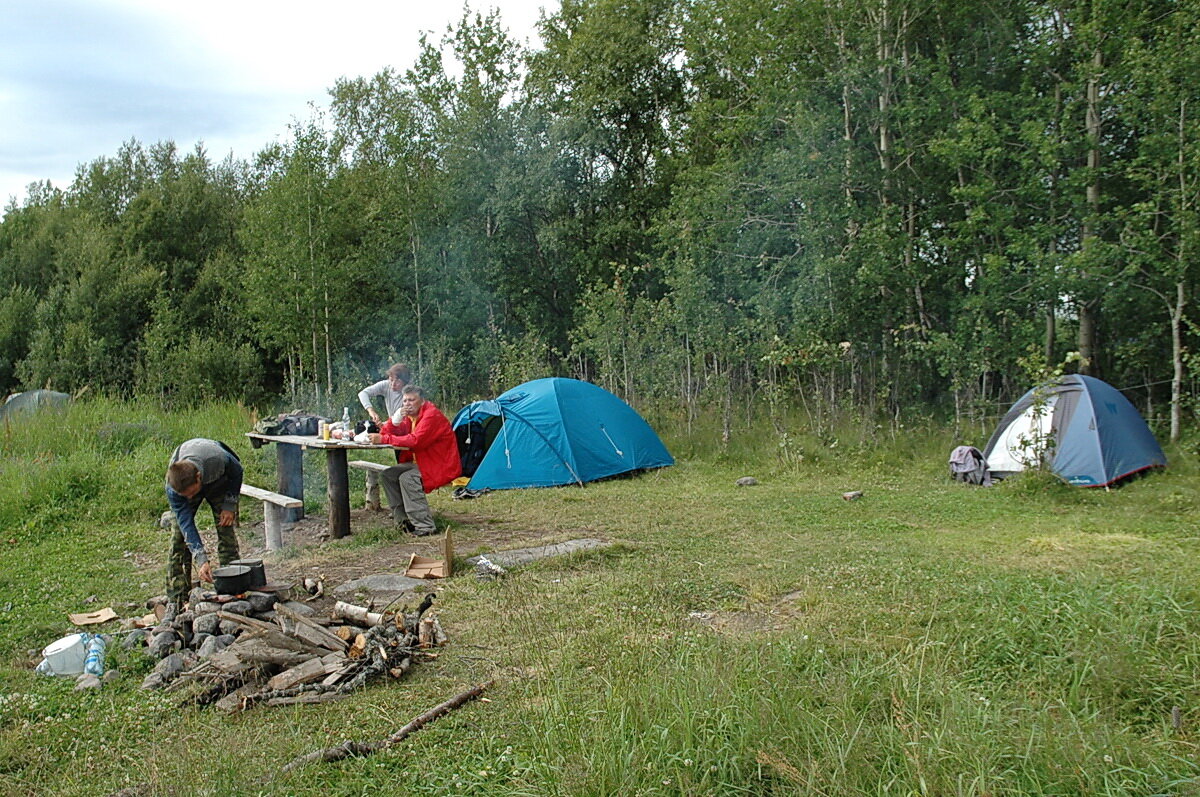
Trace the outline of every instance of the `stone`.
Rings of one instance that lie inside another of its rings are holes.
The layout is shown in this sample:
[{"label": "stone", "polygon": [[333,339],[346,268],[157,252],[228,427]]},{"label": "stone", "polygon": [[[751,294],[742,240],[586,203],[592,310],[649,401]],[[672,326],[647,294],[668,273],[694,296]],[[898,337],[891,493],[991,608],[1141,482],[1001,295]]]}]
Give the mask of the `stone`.
[{"label": "stone", "polygon": [[250,592],[246,594],[246,601],[250,604],[252,611],[256,615],[271,611],[274,607],[277,600],[276,596],[273,594],[257,592]]},{"label": "stone", "polygon": [[148,652],[153,658],[163,659],[179,647],[180,641],[178,636],[172,629],[158,633],[156,633],[149,643],[148,648]]},{"label": "stone", "polygon": [[213,613],[219,611],[223,608],[221,604],[214,602],[202,601],[192,605],[192,610],[196,616]]},{"label": "stone", "polygon": [[748,476],[740,477],[735,481],[735,485],[740,487],[753,486],[760,484],[756,478]]},{"label": "stone", "polygon": [[98,676],[91,674],[82,674],[77,680],[75,691],[81,691],[89,689],[99,689],[101,686],[101,682]]},{"label": "stone", "polygon": [[115,668],[110,668],[102,675],[100,679],[102,683],[106,684],[111,683],[119,679],[121,674],[119,670]]},{"label": "stone", "polygon": [[197,636],[204,635],[212,635],[217,633],[221,620],[216,613],[209,613],[197,616],[193,622],[193,631]]},{"label": "stone", "polygon": [[245,616],[252,612],[252,606],[250,602],[245,600],[235,600],[224,605],[224,611],[234,614]]},{"label": "stone", "polygon": [[219,640],[221,637],[206,635],[204,639],[198,646],[197,651],[197,656],[201,659],[205,659],[224,649],[227,645],[222,644]]},{"label": "stone", "polygon": [[390,598],[400,594],[427,589],[430,585],[427,580],[411,578],[400,574],[391,573],[371,575],[341,584],[332,590],[334,595],[345,598],[351,598],[360,594],[382,598],[386,596]]},{"label": "stone", "polygon": [[231,620],[221,620],[218,627],[221,634],[235,636],[241,629],[243,627]]},{"label": "stone", "polygon": [[122,648],[126,650],[132,650],[146,645],[151,635],[146,629],[136,629],[126,634],[121,644]]},{"label": "stone", "polygon": [[316,611],[310,605],[303,603],[289,600],[282,604],[291,611],[302,616],[310,617],[315,615]]},{"label": "stone", "polygon": [[483,557],[502,568],[510,568],[542,559],[588,550],[598,550],[609,547],[611,543],[592,538],[583,538],[556,544],[537,547],[494,552],[483,556],[469,557],[466,562],[476,566]]}]

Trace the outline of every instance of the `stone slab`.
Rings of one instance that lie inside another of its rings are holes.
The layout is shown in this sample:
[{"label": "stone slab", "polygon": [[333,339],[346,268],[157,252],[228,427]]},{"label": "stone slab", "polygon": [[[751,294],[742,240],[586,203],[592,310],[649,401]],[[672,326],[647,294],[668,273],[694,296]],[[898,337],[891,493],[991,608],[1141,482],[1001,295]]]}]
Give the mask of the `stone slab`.
[{"label": "stone slab", "polygon": [[400,574],[390,574],[386,573],[370,575],[341,584],[332,590],[333,594],[340,597],[351,596],[360,593],[375,595],[405,593],[429,588],[431,582],[427,580],[411,578]]},{"label": "stone slab", "polygon": [[[510,568],[542,559],[565,555],[586,550],[596,550],[610,547],[612,543],[592,538],[583,538],[550,545],[528,548],[500,551],[484,555],[491,562],[505,568]],[[466,561],[472,565],[476,565],[481,557],[475,556]]]}]

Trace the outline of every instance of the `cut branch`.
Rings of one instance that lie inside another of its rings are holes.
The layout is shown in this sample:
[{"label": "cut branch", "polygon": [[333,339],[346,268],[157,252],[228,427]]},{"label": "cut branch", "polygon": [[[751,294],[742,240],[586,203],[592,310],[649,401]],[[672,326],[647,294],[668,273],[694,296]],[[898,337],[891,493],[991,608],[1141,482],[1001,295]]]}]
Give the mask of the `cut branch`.
[{"label": "cut branch", "polygon": [[489,681],[463,692],[422,714],[382,741],[374,742],[358,742],[347,740],[336,746],[319,750],[295,758],[283,767],[281,772],[285,773],[310,763],[319,762],[333,762],[354,756],[365,756],[394,745],[439,717],[479,696],[495,682]]}]

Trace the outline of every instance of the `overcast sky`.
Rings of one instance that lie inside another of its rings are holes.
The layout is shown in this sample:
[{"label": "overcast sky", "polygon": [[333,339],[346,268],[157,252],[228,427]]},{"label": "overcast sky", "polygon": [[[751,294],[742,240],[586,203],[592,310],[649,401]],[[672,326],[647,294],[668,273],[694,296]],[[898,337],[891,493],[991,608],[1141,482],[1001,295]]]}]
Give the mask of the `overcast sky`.
[{"label": "overcast sky", "polygon": [[[115,154],[122,143],[134,137],[144,145],[170,139],[185,153],[202,141],[211,159],[218,162],[231,152],[244,160],[269,143],[286,135],[289,120],[307,115],[308,103],[327,104],[327,91],[340,76],[372,75],[389,65],[402,70],[412,65],[421,31],[432,32],[434,41],[463,14],[463,5],[425,0],[348,0],[321,3],[303,0],[0,0],[0,209],[12,198],[23,199],[29,182],[49,179],[59,188],[67,188],[78,164]],[[516,40],[537,42],[533,30],[541,7],[557,9],[557,0],[474,0],[473,10],[500,9],[502,21]]]}]

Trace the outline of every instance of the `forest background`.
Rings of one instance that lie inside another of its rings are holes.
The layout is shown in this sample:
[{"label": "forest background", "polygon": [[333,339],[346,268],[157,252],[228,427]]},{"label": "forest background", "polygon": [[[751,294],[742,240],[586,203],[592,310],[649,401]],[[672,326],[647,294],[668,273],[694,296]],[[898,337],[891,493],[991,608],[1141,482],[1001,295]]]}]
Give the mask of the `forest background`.
[{"label": "forest background", "polygon": [[5,208],[0,239],[0,392],[36,387],[159,398],[172,407],[215,399],[334,412],[393,361],[407,361],[447,408],[533,377],[562,374],[598,382],[638,405],[678,408],[690,426],[703,409],[719,412],[726,440],[741,412],[800,406],[819,427],[854,416],[898,421],[912,407],[979,421],[1059,364],[1104,378],[1135,400],[1162,436],[1176,440],[1195,415],[1199,363],[1188,353],[1197,334],[1191,305],[1200,229],[1200,0],[1004,0],[974,4],[936,0],[736,0],[568,0],[541,23],[538,49],[518,47],[497,14],[471,11],[406,68],[338,82],[323,103],[247,162],[131,140],[113,155],[80,165],[69,188],[36,183]]}]

